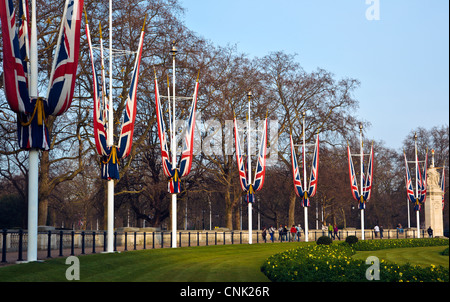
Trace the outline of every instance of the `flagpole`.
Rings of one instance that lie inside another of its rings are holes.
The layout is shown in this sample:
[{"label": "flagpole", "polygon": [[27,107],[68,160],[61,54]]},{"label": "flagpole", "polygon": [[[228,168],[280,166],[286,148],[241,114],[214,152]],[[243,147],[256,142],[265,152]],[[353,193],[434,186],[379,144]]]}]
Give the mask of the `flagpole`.
[{"label": "flagpole", "polygon": [[[418,188],[418,175],[420,175],[420,170],[418,173],[418,163],[417,144],[417,135],[416,132],[414,136],[415,142],[415,155],[416,181],[416,200],[419,199]],[[419,211],[420,210],[416,209],[417,231],[417,238],[420,238],[420,220]],[[417,200],[416,202],[418,202]],[[426,166],[426,163],[425,164]]]},{"label": "flagpole", "polygon": [[[362,129],[363,127],[361,123],[360,126],[360,158],[361,158],[360,162],[361,176],[360,174],[361,186],[361,195],[360,199],[363,195],[363,173],[364,175],[363,166],[363,148]],[[364,222],[364,208],[362,208],[361,211],[361,229],[362,235],[361,239],[363,240],[365,239]]]},{"label": "flagpole", "polygon": [[[305,130],[305,116],[306,114],[304,110],[302,114],[303,118],[302,130],[303,140],[303,157],[304,183],[304,187],[305,193],[307,189],[306,174],[306,149]],[[309,240],[308,215],[308,207],[303,204],[304,212],[304,224],[305,238],[305,242],[308,242]]]},{"label": "flagpole", "polygon": [[[250,135],[251,132],[250,127],[250,104],[252,95],[251,91],[247,93],[248,99],[248,119],[247,138],[248,150],[247,154],[248,158],[248,183],[250,187],[251,185],[251,156]],[[252,202],[248,202],[248,238],[249,236],[248,243],[252,245]]]},{"label": "flagpole", "polygon": [[[38,224],[38,185],[39,153],[38,149],[31,149],[29,152],[28,199],[28,233],[27,256],[27,262],[37,261],[37,242],[38,232],[37,228]],[[38,67],[37,63],[38,59],[37,46],[37,36],[36,13],[36,0],[32,0],[31,28],[30,47],[30,71],[31,75],[30,86],[30,97],[34,98],[38,97],[37,85],[38,71]]]},{"label": "flagpole", "polygon": [[[112,98],[113,100],[112,92],[113,88],[112,79],[112,75],[113,71],[112,66],[112,51],[113,53],[112,44],[112,0],[109,0],[109,66],[109,72],[110,76],[109,83],[109,103],[108,122],[107,145],[112,153],[113,143],[114,143],[113,136],[113,121],[114,118]],[[114,250],[113,244],[114,240],[114,233],[113,235],[114,227],[114,179],[109,179],[108,181],[107,206],[107,252],[111,254]]]},{"label": "flagpole", "polygon": [[[176,101],[175,92],[175,87],[176,83],[175,74],[175,59],[177,51],[175,45],[173,45],[171,51],[172,56],[173,60],[173,69],[172,67],[173,75],[173,98],[172,115],[173,120],[172,123],[171,136],[172,158],[172,167],[176,170],[177,165],[176,160],[176,145],[175,118],[176,120],[175,113],[175,99]],[[177,248],[177,240],[176,236],[177,226],[177,194],[173,193],[171,197],[172,203],[172,248]],[[170,104],[170,98],[169,101]]]}]

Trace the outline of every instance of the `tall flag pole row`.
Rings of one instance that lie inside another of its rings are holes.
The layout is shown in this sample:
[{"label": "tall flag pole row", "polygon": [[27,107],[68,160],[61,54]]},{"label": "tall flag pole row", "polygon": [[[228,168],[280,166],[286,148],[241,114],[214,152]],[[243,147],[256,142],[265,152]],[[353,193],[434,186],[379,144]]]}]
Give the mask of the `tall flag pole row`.
[{"label": "tall flag pole row", "polygon": [[28,1],[22,0],[17,14],[12,0],[0,0],[0,17],[2,25],[4,84],[5,94],[10,107],[17,115],[17,128],[18,142],[20,149],[29,150],[28,209],[28,234],[27,261],[37,261],[38,190],[39,150],[46,151],[50,149],[47,119],[48,115],[59,116],[66,112],[70,107],[73,96],[78,62],[80,38],[81,11],[83,6],[83,0],[66,0],[54,58],[46,97],[40,97],[37,89],[38,73],[37,28],[36,19],[36,0],[31,0],[31,31],[29,20]]},{"label": "tall flag pole row", "polygon": [[[426,198],[427,184],[427,168],[428,152],[428,148],[426,151],[425,161],[423,163],[423,171],[420,167],[420,162],[418,158],[417,147],[417,135],[416,132],[414,136],[415,144],[415,161],[408,161],[404,152],[405,165],[406,171],[406,186],[407,196],[410,202],[414,204],[414,209],[416,212],[417,228],[418,238],[420,238],[420,219],[419,212],[420,214],[421,205],[425,202]],[[413,187],[412,180],[408,165],[411,162],[415,164],[416,177],[415,178],[415,193]]]},{"label": "tall flag pole row", "polygon": [[[364,166],[364,155],[368,155],[363,153],[362,125],[360,125],[360,154],[351,154],[349,145],[347,146],[349,173],[350,182],[352,195],[355,200],[359,202],[359,208],[361,212],[361,224],[362,240],[366,239],[365,238],[364,225],[364,213],[366,202],[370,200],[371,195],[373,179],[373,142],[372,144],[369,156],[369,159],[367,171],[365,171]],[[360,191],[358,188],[356,175],[352,159],[352,156],[360,156]]]},{"label": "tall flag pole row", "polygon": [[250,124],[251,120],[250,117],[250,113],[252,93],[250,91],[247,95],[248,99],[248,114],[247,137],[247,172],[246,174],[243,156],[241,148],[237,124],[236,115],[234,117],[235,144],[237,161],[239,172],[239,177],[242,190],[247,193],[248,211],[248,243],[252,245],[252,206],[255,200],[254,193],[262,189],[264,183],[266,166],[267,132],[267,115],[264,121],[264,127],[261,138],[261,145],[260,145],[255,176],[252,182],[252,173],[251,152],[250,135],[251,131]]},{"label": "tall flag pole row", "polygon": [[305,117],[306,113],[304,111],[302,114],[302,130],[303,142],[302,146],[303,168],[303,178],[304,182],[302,187],[300,175],[300,171],[296,156],[295,147],[291,133],[290,137],[291,153],[291,158],[293,174],[293,180],[294,184],[295,192],[298,197],[302,198],[302,205],[304,208],[304,222],[305,240],[307,243],[309,239],[308,216],[308,208],[310,205],[310,198],[316,195],[318,178],[319,158],[319,135],[317,134],[311,170],[310,178],[309,182],[309,186],[307,186],[306,167],[306,150],[305,127]]},{"label": "tall flag pole row", "polygon": [[93,76],[94,116],[94,135],[97,153],[102,157],[101,164],[101,178],[108,180],[108,199],[107,246],[107,252],[113,252],[114,209],[114,180],[119,180],[119,160],[127,157],[131,151],[137,104],[137,88],[139,76],[139,70],[143,45],[145,24],[145,19],[140,35],[140,39],[133,70],[131,77],[131,82],[123,115],[121,129],[118,143],[116,146],[113,139],[114,135],[113,122],[114,118],[112,88],[112,76],[113,72],[112,67],[113,54],[112,43],[112,5],[110,0],[110,30],[109,69],[109,97],[106,87],[103,41],[101,26],[100,27],[100,49],[101,75],[99,76],[95,67],[95,60],[89,27],[86,14],[86,33],[89,46],[91,63]]},{"label": "tall flag pole row", "polygon": [[[179,167],[177,165],[177,146],[176,123],[176,100],[186,99],[182,97],[176,97],[176,93],[175,86],[176,82],[175,71],[175,59],[177,51],[174,44],[170,52],[172,56],[173,65],[172,69],[173,75],[172,107],[170,104],[171,98],[170,94],[169,79],[168,80],[168,96],[160,96],[159,91],[157,78],[155,70],[155,94],[158,134],[160,143],[163,171],[168,180],[168,191],[171,195],[172,205],[172,248],[177,248],[177,238],[176,234],[177,228],[177,194],[181,193],[181,177],[187,176],[190,172],[192,165],[194,141],[195,119],[195,115],[199,85],[199,75],[198,73],[193,96],[190,98],[186,98],[192,101],[186,127]],[[167,137],[161,104],[161,97],[166,97],[169,104],[169,119],[171,155],[167,146]]]}]

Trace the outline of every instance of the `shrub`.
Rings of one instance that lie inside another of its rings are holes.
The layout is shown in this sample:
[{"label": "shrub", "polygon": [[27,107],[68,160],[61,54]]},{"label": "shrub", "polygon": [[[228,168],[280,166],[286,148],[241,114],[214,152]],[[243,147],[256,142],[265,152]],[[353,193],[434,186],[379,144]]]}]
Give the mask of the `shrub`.
[{"label": "shrub", "polygon": [[332,239],[330,237],[326,236],[322,236],[318,238],[316,243],[318,244],[316,245],[330,245],[332,243]]},{"label": "shrub", "polygon": [[449,248],[448,247],[443,251],[442,251],[441,255],[448,256],[449,256]]},{"label": "shrub", "polygon": [[350,236],[348,236],[345,241],[346,242],[350,245],[354,244],[358,242],[358,238],[356,236],[352,235]]}]

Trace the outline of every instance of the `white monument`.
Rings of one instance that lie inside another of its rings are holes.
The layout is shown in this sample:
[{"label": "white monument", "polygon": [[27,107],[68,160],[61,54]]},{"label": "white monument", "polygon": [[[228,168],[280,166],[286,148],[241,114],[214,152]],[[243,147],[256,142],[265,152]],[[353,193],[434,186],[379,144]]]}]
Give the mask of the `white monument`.
[{"label": "white monument", "polygon": [[425,231],[431,226],[433,233],[433,237],[439,236],[443,236],[443,222],[442,199],[442,191],[439,184],[440,177],[440,173],[438,173],[437,169],[434,165],[434,150],[432,150],[432,161],[431,165],[427,171],[427,191],[426,200],[424,204],[425,208]]}]

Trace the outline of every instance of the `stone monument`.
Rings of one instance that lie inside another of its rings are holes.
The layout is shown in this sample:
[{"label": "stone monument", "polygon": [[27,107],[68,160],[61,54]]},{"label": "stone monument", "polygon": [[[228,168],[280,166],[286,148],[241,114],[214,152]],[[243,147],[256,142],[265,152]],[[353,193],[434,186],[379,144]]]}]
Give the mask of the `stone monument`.
[{"label": "stone monument", "polygon": [[437,169],[434,165],[434,150],[432,150],[432,161],[431,165],[427,170],[427,191],[426,200],[424,204],[425,208],[425,231],[431,226],[433,233],[433,237],[439,236],[443,236],[443,222],[442,199],[442,191],[439,184],[440,177],[440,173],[438,173]]}]

